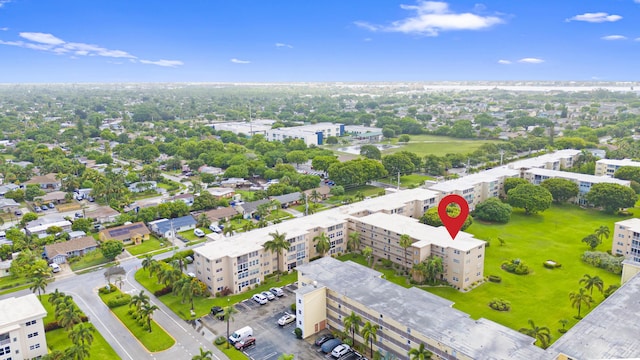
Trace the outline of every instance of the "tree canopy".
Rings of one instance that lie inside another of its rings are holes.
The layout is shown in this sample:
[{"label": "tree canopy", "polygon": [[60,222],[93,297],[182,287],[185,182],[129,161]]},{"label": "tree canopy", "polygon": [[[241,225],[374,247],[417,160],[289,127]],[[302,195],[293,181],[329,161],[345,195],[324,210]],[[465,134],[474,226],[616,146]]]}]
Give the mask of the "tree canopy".
[{"label": "tree canopy", "polygon": [[548,190],[552,195],[554,201],[559,203],[564,202],[578,195],[579,191],[578,185],[572,181],[566,179],[558,178],[551,178],[543,181],[540,185]]},{"label": "tree canopy", "polygon": [[551,193],[546,188],[528,183],[524,184],[520,184],[507,192],[508,202],[511,206],[524,209],[526,214],[533,214],[544,211],[550,207],[553,200]]},{"label": "tree canopy", "polygon": [[592,185],[591,189],[586,196],[587,201],[595,206],[603,208],[606,212],[612,213],[621,208],[633,207],[637,200],[637,195],[631,188],[619,184],[607,183],[600,183]]},{"label": "tree canopy", "polygon": [[503,223],[507,223],[510,219],[512,211],[512,207],[508,204],[503,203],[500,199],[493,197],[477,205],[473,213],[473,216],[481,220],[493,222]]}]

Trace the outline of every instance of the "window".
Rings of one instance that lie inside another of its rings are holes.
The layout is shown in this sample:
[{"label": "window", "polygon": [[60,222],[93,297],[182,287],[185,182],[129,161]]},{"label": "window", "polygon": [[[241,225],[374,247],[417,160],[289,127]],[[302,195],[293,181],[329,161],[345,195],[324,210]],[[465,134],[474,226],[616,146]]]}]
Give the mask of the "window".
[{"label": "window", "polygon": [[11,351],[10,346],[5,346],[7,347],[0,347],[0,355],[3,355],[11,353]]},{"label": "window", "polygon": [[301,299],[298,299],[298,303],[301,304]]},{"label": "window", "polygon": [[37,337],[38,336],[38,332],[33,332],[35,333],[31,333],[26,336],[29,338]]},{"label": "window", "polygon": [[34,320],[26,322],[26,326],[30,326],[36,324],[36,320]]},{"label": "window", "polygon": [[31,345],[29,348],[30,350],[34,350],[40,348],[40,344],[34,344],[35,345]]}]

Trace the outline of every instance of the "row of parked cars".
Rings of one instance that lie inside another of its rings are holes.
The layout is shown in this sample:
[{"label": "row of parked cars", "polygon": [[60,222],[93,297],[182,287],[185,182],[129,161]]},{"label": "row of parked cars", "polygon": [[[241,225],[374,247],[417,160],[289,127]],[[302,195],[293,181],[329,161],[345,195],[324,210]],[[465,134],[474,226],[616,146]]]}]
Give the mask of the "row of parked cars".
[{"label": "row of parked cars", "polygon": [[348,345],[343,343],[340,339],[335,338],[332,334],[325,334],[327,335],[322,335],[315,340],[315,345],[320,347],[323,353],[330,354],[334,358],[342,360],[368,360],[361,354],[360,354],[354,350]]},{"label": "row of parked cars", "polygon": [[264,305],[273,300],[277,297],[280,297],[284,295],[284,293],[282,289],[278,287],[274,287],[267,291],[266,291],[252,295],[252,299],[260,305]]}]

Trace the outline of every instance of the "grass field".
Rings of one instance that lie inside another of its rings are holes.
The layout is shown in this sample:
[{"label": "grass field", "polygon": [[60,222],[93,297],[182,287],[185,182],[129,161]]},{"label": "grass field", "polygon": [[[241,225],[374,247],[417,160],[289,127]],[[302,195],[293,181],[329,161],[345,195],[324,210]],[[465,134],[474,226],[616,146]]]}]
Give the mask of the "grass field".
[{"label": "grass field", "polygon": [[[423,185],[426,180],[433,180],[434,178],[430,176],[415,174],[400,176],[400,187],[407,188],[413,186],[418,186]],[[395,186],[397,185],[397,177],[393,176],[394,177],[388,177],[377,180]]]},{"label": "grass field", "polygon": [[[133,336],[137,338],[144,347],[150,352],[159,352],[170,348],[175,344],[175,340],[161,327],[153,320],[151,322],[151,333],[140,326],[132,316],[128,314],[129,306],[126,305],[110,309],[129,330]],[[109,294],[98,294],[106,305],[108,300],[117,297],[121,292],[117,289],[115,291]]]},{"label": "grass field", "polygon": [[[108,344],[102,335],[97,330],[93,334],[94,339],[90,349],[90,359],[107,360],[118,359],[119,357],[112,347]],[[72,343],[68,336],[68,332],[63,329],[58,329],[46,332],[47,346],[51,351],[56,350],[63,351],[72,345]],[[43,295],[41,301],[47,312],[47,315],[44,320],[45,324],[55,320],[54,315],[55,309],[48,301],[49,295]]]},{"label": "grass field", "polygon": [[164,242],[156,237],[151,235],[149,239],[137,245],[129,245],[124,248],[132,255],[135,256],[149,252],[153,251],[158,250],[171,245],[170,243]]},{"label": "grass field", "polygon": [[230,346],[227,350],[227,345],[226,343],[221,345],[216,345],[217,348],[221,351],[231,360],[248,360],[249,358],[242,352],[237,350],[232,346]]},{"label": "grass field", "polygon": [[410,140],[408,144],[397,143],[397,139],[392,139],[392,144],[399,145],[399,147],[383,151],[383,154],[388,154],[400,151],[409,151],[415,153],[420,156],[431,155],[443,156],[449,153],[461,153],[466,154],[474,151],[485,143],[495,143],[495,140],[467,140],[441,136],[429,135],[410,135]]},{"label": "grass field", "polygon": [[[194,309],[197,318],[209,313],[212,306],[227,306],[248,299],[255,293],[265,291],[272,287],[289,284],[297,280],[297,272],[292,273],[281,276],[280,281],[276,283],[276,277],[271,277],[266,279],[256,288],[241,294],[233,295],[225,297],[214,298],[200,297],[194,298]],[[167,294],[157,298],[161,301],[179,316],[184,319],[190,319],[190,306],[189,302],[181,303],[181,297],[171,294]],[[149,272],[145,269],[139,269],[135,275],[135,279],[151,293],[163,288],[163,284],[158,284],[156,276],[149,277]]]},{"label": "grass field", "polygon": [[[562,327],[558,322],[561,318],[569,320],[568,329],[576,323],[577,310],[571,307],[568,293],[580,290],[579,280],[586,274],[603,278],[605,290],[611,284],[620,284],[620,276],[586,264],[581,261],[581,255],[589,248],[580,240],[602,225],[608,226],[613,236],[613,223],[625,218],[606,214],[599,211],[582,209],[576,206],[567,205],[555,206],[539,215],[527,216],[518,211],[514,212],[511,221],[506,225],[486,224],[476,222],[466,230],[482,240],[491,240],[491,246],[486,249],[484,274],[502,276],[502,283],[487,282],[466,293],[450,288],[429,288],[428,291],[455,302],[454,307],[468,313],[474,318],[485,317],[516,330],[527,326],[528,319],[532,319],[536,325],[549,327],[552,331],[553,341],[561,335],[556,331]],[[508,273],[500,269],[501,262],[515,258],[523,260],[534,272],[528,275],[517,275]],[[501,298],[511,302],[512,308],[510,312],[500,312],[490,309],[487,305],[492,298]],[[563,267],[551,270],[543,267],[543,262],[549,259],[561,263]],[[611,238],[604,240],[597,250],[604,251],[611,249]],[[596,289],[592,295],[597,304],[604,298]],[[496,241],[498,237],[504,239],[506,243],[503,247]],[[583,316],[591,310],[583,307],[581,315]]]},{"label": "grass field", "polygon": [[90,267],[106,263],[109,261],[101,254],[103,253],[99,250],[95,250],[84,255],[79,259],[71,264],[70,265],[72,270],[75,271],[81,270]]}]

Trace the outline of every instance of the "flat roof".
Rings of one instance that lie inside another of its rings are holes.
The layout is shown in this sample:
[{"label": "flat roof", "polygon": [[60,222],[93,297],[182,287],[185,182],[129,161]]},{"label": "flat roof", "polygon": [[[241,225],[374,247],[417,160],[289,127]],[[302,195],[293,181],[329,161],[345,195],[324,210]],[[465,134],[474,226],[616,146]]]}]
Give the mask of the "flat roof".
[{"label": "flat roof", "polygon": [[630,159],[601,159],[596,161],[596,163],[603,163],[608,165],[623,166],[631,166],[640,167],[640,162],[637,162]]},{"label": "flat roof", "polygon": [[615,223],[615,226],[622,226],[630,228],[630,229],[635,231],[640,232],[640,219],[638,218],[631,218],[625,220],[619,221]]},{"label": "flat roof", "polygon": [[503,177],[512,177],[519,176],[520,172],[519,171],[506,166],[502,166],[477,173],[468,175],[463,177],[435,184],[428,188],[431,189],[443,192],[450,192],[458,190],[463,190],[471,188],[481,183],[497,181]]},{"label": "flat roof", "polygon": [[35,294],[29,294],[21,297],[10,297],[0,301],[0,328],[6,326],[16,323],[23,322],[27,319],[44,317],[48,314],[45,309],[38,299]]},{"label": "flat roof", "polygon": [[[370,310],[402,324],[412,331],[416,330],[421,333],[474,359],[538,359],[547,358],[544,350],[533,345],[535,339],[486,319],[473,320],[466,314],[452,307],[452,302],[415,287],[407,289],[381,278],[381,273],[349,261],[345,263],[327,256],[304,265],[298,266],[297,271],[303,276],[317,281],[317,286],[324,286],[361,304]],[[310,284],[300,288],[299,292],[306,287],[314,287]]]},{"label": "flat roof", "polygon": [[548,350],[552,354],[556,355],[561,353],[577,359],[617,359],[640,358],[640,326],[640,276],[636,275],[607,298],[552,345]]},{"label": "flat roof", "polygon": [[537,167],[541,167],[545,166],[548,162],[559,162],[560,160],[579,155],[581,152],[580,150],[570,149],[565,149],[563,150],[559,150],[552,153],[545,154],[532,158],[516,161],[512,163],[508,164],[508,167],[517,169],[524,168]]},{"label": "flat roof", "polygon": [[598,176],[587,174],[576,173],[540,168],[533,168],[525,171],[528,173],[531,173],[537,175],[547,176],[551,178],[561,178],[574,180],[584,182],[595,183],[593,184],[602,183],[612,183],[619,184],[625,186],[630,186],[630,181],[626,180],[622,180],[605,176]]},{"label": "flat roof", "polygon": [[432,244],[437,246],[467,251],[482,245],[486,242],[474,238],[473,235],[462,231],[457,234],[455,240],[453,240],[444,226],[435,227],[421,223],[416,219],[396,214],[389,214],[377,212],[367,216],[358,218],[358,221],[370,225],[383,227],[385,229],[400,234],[406,234],[418,241],[412,244],[414,247],[421,248]]}]

